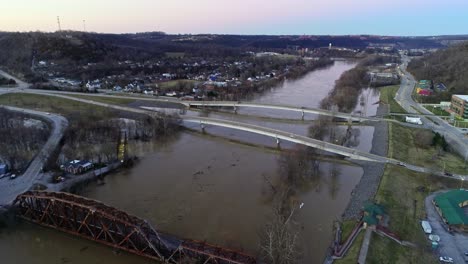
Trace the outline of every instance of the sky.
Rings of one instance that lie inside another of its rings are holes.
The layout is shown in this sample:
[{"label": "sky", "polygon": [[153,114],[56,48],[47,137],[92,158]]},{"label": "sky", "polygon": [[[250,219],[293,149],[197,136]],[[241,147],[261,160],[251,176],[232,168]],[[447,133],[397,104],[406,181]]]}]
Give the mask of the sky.
[{"label": "sky", "polygon": [[57,16],[60,16],[61,29],[84,30],[84,23],[87,31],[114,33],[126,33],[156,31],[162,31],[173,34],[200,34],[204,33],[223,34],[301,35],[330,35],[363,34],[414,36],[433,35],[468,34],[468,0],[258,0],[0,0],[0,31],[54,31],[58,29]]}]

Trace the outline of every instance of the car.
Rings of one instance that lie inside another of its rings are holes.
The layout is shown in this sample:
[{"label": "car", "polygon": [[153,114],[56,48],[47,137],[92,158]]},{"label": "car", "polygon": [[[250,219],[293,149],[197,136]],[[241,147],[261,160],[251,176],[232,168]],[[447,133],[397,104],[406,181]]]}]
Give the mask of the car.
[{"label": "car", "polygon": [[453,174],[448,172],[444,172],[444,175],[449,176],[453,176]]},{"label": "car", "polygon": [[404,163],[400,162],[398,162],[397,165],[399,166],[406,167],[406,165]]},{"label": "car", "polygon": [[11,174],[10,177],[10,179],[15,179],[16,178],[16,174]]},{"label": "car", "polygon": [[432,241],[439,242],[440,240],[440,236],[432,234],[430,236],[429,234],[429,239]]},{"label": "car", "polygon": [[445,256],[440,256],[439,258],[440,262],[449,263],[453,263],[453,261],[454,263],[453,258]]}]

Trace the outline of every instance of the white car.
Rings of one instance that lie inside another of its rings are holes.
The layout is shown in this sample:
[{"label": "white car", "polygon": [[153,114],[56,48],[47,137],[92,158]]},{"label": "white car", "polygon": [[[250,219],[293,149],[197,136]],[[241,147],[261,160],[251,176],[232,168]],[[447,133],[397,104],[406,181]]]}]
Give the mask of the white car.
[{"label": "white car", "polygon": [[455,262],[453,260],[453,258],[445,256],[440,256],[439,260],[442,262],[447,263],[451,263]]},{"label": "white car", "polygon": [[430,236],[429,234],[429,239],[432,241],[439,242],[440,240],[440,236],[432,234]]}]

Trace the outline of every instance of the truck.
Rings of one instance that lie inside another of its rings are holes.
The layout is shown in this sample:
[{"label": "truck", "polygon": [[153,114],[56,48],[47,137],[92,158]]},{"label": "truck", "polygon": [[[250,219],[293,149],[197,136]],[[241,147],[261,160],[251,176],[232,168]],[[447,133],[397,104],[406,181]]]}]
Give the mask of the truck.
[{"label": "truck", "polygon": [[406,116],[405,118],[405,122],[414,124],[421,125],[423,124],[421,120],[421,118],[417,117],[412,117]]},{"label": "truck", "polygon": [[432,228],[429,222],[424,220],[422,222],[421,220],[421,225],[423,229],[426,234],[431,234],[432,232]]}]

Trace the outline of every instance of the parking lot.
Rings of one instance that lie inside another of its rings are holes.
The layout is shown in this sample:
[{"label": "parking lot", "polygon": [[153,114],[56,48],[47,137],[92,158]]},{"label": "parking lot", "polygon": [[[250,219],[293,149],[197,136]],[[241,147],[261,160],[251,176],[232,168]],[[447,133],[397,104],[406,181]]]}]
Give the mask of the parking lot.
[{"label": "parking lot", "polygon": [[430,224],[432,228],[432,233],[440,236],[439,248],[435,251],[438,256],[447,256],[453,258],[454,263],[465,263],[465,257],[464,253],[468,251],[468,234],[454,233],[448,232],[447,227],[433,205],[432,201],[437,194],[443,193],[443,191],[429,195],[425,200],[425,205],[427,216],[427,220]]}]

